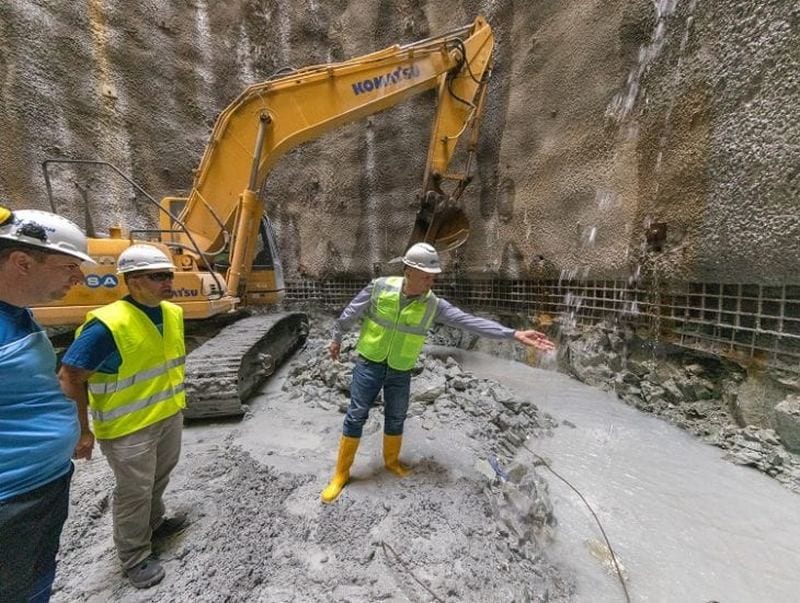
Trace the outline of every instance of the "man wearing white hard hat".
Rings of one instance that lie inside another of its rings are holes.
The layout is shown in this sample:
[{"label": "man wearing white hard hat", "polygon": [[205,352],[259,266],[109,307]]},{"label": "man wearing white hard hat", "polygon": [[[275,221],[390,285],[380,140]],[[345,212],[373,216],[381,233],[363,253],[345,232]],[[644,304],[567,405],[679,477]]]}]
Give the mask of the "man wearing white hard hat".
[{"label": "man wearing white hard hat", "polygon": [[[182,308],[170,302],[175,267],[166,253],[154,245],[136,244],[127,249],[118,257],[117,270],[129,288],[129,296],[88,313],[86,321],[76,332],[76,338],[64,356],[59,376],[65,392],[78,402],[79,412],[91,411],[93,432],[114,473],[116,480],[113,496],[114,541],[122,567],[131,584],[138,588],[148,588],[160,582],[165,574],[163,566],[152,554],[152,542],[181,532],[188,525],[185,513],[166,517],[163,494],[180,455],[182,430],[182,410],[185,406],[184,379],[185,350]],[[87,444],[90,451],[93,441]]]},{"label": "man wearing white hard hat", "polygon": [[62,393],[56,375],[56,354],[45,333],[33,318],[28,306],[48,303],[64,297],[71,287],[83,282],[82,263],[93,261],[87,253],[87,238],[76,224],[56,214],[35,210],[10,210],[0,205],[0,549],[0,602],[48,601],[56,569],[56,558],[61,532],[68,513],[69,489],[73,468],[71,459],[84,457],[76,448],[87,425],[80,425],[74,402]]},{"label": "man wearing white hard hat", "polygon": [[369,411],[383,389],[384,411],[383,455],[386,469],[403,478],[410,471],[399,460],[404,424],[409,402],[411,372],[423,347],[428,330],[436,323],[458,327],[489,338],[513,339],[524,345],[552,351],[553,343],[543,334],[535,330],[516,331],[493,321],[467,314],[431,292],[435,276],[441,272],[440,256],[429,243],[416,243],[409,248],[403,258],[404,276],[376,278],[354,298],[335,322],[329,352],[334,361],[339,357],[343,332],[361,318],[362,324],[356,350],[359,355],[353,372],[350,403],[345,416],[334,476],[321,495],[321,501],[329,503],[336,499],[349,479],[349,474]]}]

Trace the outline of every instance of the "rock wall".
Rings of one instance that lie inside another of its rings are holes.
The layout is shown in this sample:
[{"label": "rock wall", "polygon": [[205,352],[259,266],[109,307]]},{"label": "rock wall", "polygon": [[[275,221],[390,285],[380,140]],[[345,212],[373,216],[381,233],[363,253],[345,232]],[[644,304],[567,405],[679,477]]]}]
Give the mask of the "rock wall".
[{"label": "rock wall", "polygon": [[[345,2],[238,0],[219,4],[202,0],[89,0],[77,4],[42,0],[6,0],[0,6],[0,197],[15,207],[48,207],[39,162],[54,157],[104,159],[130,174],[156,197],[187,191],[216,116],[248,84],[262,80],[281,68],[340,60],[446,31],[484,13],[496,32],[496,57],[480,144],[477,176],[463,199],[473,227],[470,241],[450,258],[452,267],[469,274],[498,274],[515,277],[578,273],[602,277],[626,276],[645,260],[644,232],[650,223],[666,224],[666,239],[655,261],[671,278],[740,282],[799,282],[800,236],[797,102],[800,98],[799,4],[788,0],[701,2],[694,0],[582,0],[573,2],[494,0]],[[415,193],[422,177],[433,98],[427,93],[361,123],[352,124],[296,149],[278,163],[265,189],[288,273],[312,278],[342,273],[367,274],[402,251],[413,221]],[[83,222],[84,194],[101,230],[114,222],[141,227],[155,224],[155,211],[123,182],[90,171],[58,169],[53,174],[58,209]]]}]

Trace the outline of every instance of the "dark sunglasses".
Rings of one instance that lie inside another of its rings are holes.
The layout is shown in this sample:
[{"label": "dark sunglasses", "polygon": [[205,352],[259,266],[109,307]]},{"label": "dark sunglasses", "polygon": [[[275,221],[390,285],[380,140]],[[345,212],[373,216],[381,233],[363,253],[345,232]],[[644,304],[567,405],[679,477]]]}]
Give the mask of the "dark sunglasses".
[{"label": "dark sunglasses", "polygon": [[171,272],[157,272],[155,273],[150,273],[143,275],[148,279],[155,282],[163,282],[174,279],[174,274]]}]

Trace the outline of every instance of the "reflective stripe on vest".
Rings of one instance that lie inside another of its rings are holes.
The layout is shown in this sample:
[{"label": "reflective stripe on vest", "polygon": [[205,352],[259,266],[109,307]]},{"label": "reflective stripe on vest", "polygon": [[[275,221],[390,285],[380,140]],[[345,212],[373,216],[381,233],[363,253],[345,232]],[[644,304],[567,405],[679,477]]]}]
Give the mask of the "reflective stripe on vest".
[{"label": "reflective stripe on vest", "polygon": [[185,407],[184,379],[185,351],[183,332],[183,310],[178,306],[168,302],[161,302],[163,318],[163,335],[145,313],[129,302],[120,300],[89,313],[85,322],[76,335],[93,319],[101,321],[111,332],[122,361],[116,374],[95,372],[90,376],[87,387],[95,437],[99,439],[113,439],[132,433],[171,416]]},{"label": "reflective stripe on vest", "polygon": [[356,350],[367,359],[377,362],[386,362],[392,368],[399,370],[409,370],[413,368],[425,342],[426,335],[433,323],[438,305],[438,298],[430,291],[422,298],[413,300],[401,309],[400,303],[403,281],[401,277],[378,278],[374,283],[369,305],[365,316]]},{"label": "reflective stripe on vest", "polygon": [[138,400],[106,412],[92,409],[91,413],[94,421],[110,421],[131,413],[135,411],[143,409],[158,403],[177,393],[184,391],[184,385],[182,384],[173,390],[164,391],[142,400]]},{"label": "reflective stripe on vest", "polygon": [[130,378],[113,382],[101,383],[88,383],[88,391],[92,393],[101,394],[110,393],[121,390],[134,384],[140,382],[156,377],[168,372],[169,369],[175,367],[185,364],[185,356],[181,356],[160,365],[152,369],[140,372]]}]

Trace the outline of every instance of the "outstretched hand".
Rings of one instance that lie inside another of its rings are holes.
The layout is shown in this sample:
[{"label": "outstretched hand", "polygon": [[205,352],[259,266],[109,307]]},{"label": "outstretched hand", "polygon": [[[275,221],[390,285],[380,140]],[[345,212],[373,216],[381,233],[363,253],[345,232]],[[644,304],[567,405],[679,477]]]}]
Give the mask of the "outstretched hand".
[{"label": "outstretched hand", "polygon": [[529,330],[519,331],[520,330],[514,332],[514,339],[524,345],[533,347],[545,351],[550,351],[555,349],[555,345],[545,334],[535,330]]}]

